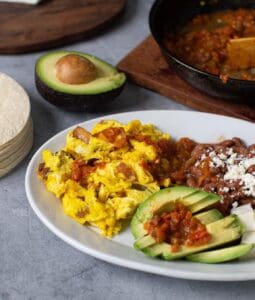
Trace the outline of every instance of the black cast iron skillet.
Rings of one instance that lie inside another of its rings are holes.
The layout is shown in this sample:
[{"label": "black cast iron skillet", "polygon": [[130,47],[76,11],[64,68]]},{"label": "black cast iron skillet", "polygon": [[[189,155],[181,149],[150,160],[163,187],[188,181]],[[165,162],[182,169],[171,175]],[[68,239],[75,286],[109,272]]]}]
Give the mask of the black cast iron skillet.
[{"label": "black cast iron skillet", "polygon": [[239,101],[255,100],[255,81],[240,80],[234,79],[229,79],[227,83],[224,84],[218,76],[202,71],[183,62],[176,57],[164,46],[163,37],[166,27],[173,32],[180,28],[197,14],[206,13],[227,9],[248,8],[255,8],[255,1],[247,0],[206,0],[202,1],[198,0],[157,0],[151,8],[149,20],[151,32],[154,38],[160,47],[163,54],[170,65],[176,72],[179,76],[196,88],[210,95],[227,99],[236,99]]}]

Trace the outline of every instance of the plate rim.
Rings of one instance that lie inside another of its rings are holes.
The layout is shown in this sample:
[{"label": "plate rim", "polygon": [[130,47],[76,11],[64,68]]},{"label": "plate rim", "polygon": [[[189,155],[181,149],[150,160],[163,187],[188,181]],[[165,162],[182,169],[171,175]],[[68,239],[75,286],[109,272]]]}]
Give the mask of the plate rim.
[{"label": "plate rim", "polygon": [[222,273],[221,274],[211,273],[206,273],[206,279],[204,273],[198,273],[191,271],[175,270],[168,269],[167,273],[165,269],[158,266],[137,262],[131,259],[127,259],[108,254],[96,249],[93,249],[85,245],[64,233],[59,229],[41,212],[33,198],[29,185],[30,184],[29,180],[33,170],[33,164],[37,157],[45,147],[46,144],[51,142],[56,138],[64,133],[79,125],[87,123],[97,122],[105,118],[113,118],[140,113],[159,113],[163,112],[200,115],[209,116],[219,118],[225,118],[235,120],[254,126],[254,123],[244,120],[232,117],[215,114],[195,111],[162,109],[160,110],[145,110],[131,111],[105,115],[90,119],[83,122],[76,123],[71,126],[60,131],[44,142],[35,152],[29,162],[26,170],[25,179],[25,191],[29,203],[34,212],[43,224],[53,233],[69,245],[82,252],[103,261],[133,270],[142,271],[147,273],[182,279],[213,281],[219,282],[220,281],[246,281],[255,280],[255,273],[235,273],[231,275]]}]

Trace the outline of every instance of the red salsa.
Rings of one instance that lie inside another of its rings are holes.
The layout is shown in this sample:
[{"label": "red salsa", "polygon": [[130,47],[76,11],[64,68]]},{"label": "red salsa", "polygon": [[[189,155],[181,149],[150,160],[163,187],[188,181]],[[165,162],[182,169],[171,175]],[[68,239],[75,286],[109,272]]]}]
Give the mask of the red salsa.
[{"label": "red salsa", "polygon": [[255,9],[239,9],[237,10],[228,10],[199,15],[196,16],[182,28],[174,34],[170,34],[166,31],[165,40],[165,46],[171,51],[180,59],[189,64],[199,69],[219,76],[225,83],[229,78],[233,78],[247,80],[255,80],[254,68],[243,70],[233,70],[229,62],[228,57],[227,45],[231,39],[234,39],[255,36]]},{"label": "red salsa", "polygon": [[205,245],[209,243],[211,239],[211,235],[208,232],[205,225],[192,215],[192,212],[187,209],[184,205],[180,204],[176,204],[174,210],[160,214],[156,215],[150,220],[145,223],[144,227],[151,236],[155,238],[157,243],[165,242],[171,244],[171,248],[172,252],[176,252],[180,251],[181,246],[184,245],[188,247]]}]

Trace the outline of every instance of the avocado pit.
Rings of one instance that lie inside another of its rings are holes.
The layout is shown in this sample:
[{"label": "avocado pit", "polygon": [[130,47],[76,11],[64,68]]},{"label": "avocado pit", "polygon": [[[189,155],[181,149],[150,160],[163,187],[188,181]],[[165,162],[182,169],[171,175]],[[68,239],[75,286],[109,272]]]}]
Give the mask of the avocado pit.
[{"label": "avocado pit", "polygon": [[96,68],[92,62],[86,58],[76,54],[67,54],[59,59],[56,64],[55,69],[56,67],[56,75],[59,80],[64,83],[69,84],[85,84],[90,82],[96,79],[97,75],[97,71]]}]

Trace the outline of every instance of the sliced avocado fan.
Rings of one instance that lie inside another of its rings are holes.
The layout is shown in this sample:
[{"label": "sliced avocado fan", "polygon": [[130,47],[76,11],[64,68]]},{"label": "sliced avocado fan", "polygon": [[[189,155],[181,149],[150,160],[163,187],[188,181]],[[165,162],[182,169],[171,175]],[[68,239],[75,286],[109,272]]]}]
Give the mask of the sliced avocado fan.
[{"label": "sliced avocado fan", "polygon": [[[139,206],[131,222],[131,229],[136,240],[134,244],[135,249],[140,250],[149,256],[154,257],[160,257],[166,260],[172,260],[205,250],[217,247],[239,239],[241,235],[241,227],[237,216],[233,215],[224,218],[218,210],[214,209],[201,213],[197,214],[200,210],[208,209],[220,200],[219,196],[188,187],[177,186],[162,190],[152,195]],[[149,220],[153,218],[154,215],[170,211],[174,208],[176,203],[180,203],[186,206],[206,227],[211,236],[211,240],[208,244],[200,246],[193,246],[189,247],[182,245],[179,252],[172,252],[170,243],[156,243],[155,239],[147,233],[143,225]]]}]

